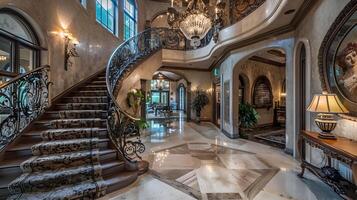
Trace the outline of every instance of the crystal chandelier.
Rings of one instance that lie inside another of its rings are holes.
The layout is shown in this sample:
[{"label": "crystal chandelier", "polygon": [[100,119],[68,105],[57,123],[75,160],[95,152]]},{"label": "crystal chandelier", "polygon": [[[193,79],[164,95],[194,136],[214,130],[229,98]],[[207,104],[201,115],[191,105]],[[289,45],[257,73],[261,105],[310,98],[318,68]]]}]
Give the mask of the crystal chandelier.
[{"label": "crystal chandelier", "polygon": [[210,15],[210,13],[205,4],[202,0],[191,0],[188,5],[184,13],[179,13],[173,6],[173,0],[171,2],[171,6],[168,10],[168,24],[172,27],[178,27],[182,32],[187,39],[191,41],[191,46],[196,47],[200,46],[201,41],[212,28],[214,28],[214,37],[215,42],[217,42],[219,29],[222,27],[222,22],[223,10],[225,5],[222,1],[218,1],[216,7],[214,15]]}]

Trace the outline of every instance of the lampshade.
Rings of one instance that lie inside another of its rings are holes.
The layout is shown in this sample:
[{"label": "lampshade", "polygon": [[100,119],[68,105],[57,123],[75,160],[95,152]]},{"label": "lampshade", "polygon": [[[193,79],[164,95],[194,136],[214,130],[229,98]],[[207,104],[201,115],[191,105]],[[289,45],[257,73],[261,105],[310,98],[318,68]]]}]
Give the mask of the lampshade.
[{"label": "lampshade", "polygon": [[348,111],[343,105],[336,94],[330,94],[323,92],[325,93],[321,94],[315,95],[307,110],[308,111],[312,112],[327,113],[341,114],[342,113],[348,113]]}]

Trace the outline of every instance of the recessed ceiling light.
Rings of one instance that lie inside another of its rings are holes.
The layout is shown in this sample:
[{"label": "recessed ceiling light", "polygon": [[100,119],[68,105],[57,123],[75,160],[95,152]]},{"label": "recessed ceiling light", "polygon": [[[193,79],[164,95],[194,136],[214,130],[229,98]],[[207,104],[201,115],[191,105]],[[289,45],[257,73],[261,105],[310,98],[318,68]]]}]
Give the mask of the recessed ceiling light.
[{"label": "recessed ceiling light", "polygon": [[284,15],[288,15],[294,13],[295,11],[295,9],[289,9],[291,10],[286,10],[288,11],[284,12]]}]

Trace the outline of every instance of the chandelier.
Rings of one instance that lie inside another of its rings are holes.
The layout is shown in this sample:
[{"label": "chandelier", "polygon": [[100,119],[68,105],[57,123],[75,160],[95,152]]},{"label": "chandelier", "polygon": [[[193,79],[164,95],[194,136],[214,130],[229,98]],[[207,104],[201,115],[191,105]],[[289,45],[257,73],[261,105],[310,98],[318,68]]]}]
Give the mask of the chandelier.
[{"label": "chandelier", "polygon": [[191,0],[188,5],[186,9],[183,13],[179,13],[173,6],[173,0],[171,2],[171,7],[168,8],[168,24],[172,27],[178,27],[187,39],[191,41],[190,43],[195,49],[200,45],[202,40],[212,28],[214,29],[213,38],[215,42],[218,40],[218,33],[223,23],[222,16],[223,18],[223,10],[226,4],[221,1],[217,1],[215,12],[212,16],[205,4],[202,0]]}]

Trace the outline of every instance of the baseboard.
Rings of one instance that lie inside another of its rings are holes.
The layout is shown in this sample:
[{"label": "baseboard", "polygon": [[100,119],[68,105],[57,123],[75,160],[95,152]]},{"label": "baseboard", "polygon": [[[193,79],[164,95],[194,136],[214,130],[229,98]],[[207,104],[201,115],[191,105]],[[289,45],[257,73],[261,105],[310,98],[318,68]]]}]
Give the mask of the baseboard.
[{"label": "baseboard", "polygon": [[223,129],[220,131],[226,136],[231,139],[238,139],[239,137],[239,135],[238,134],[232,135],[225,130]]}]

